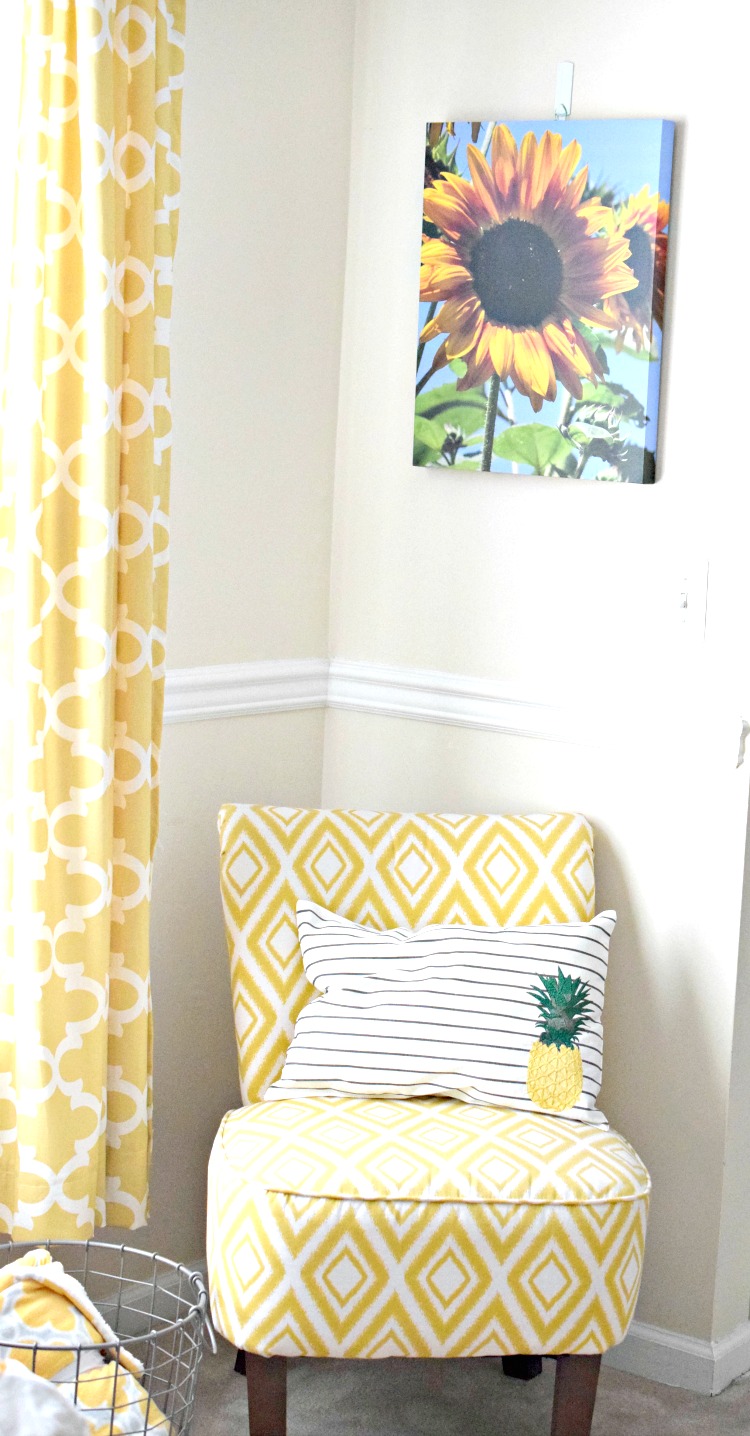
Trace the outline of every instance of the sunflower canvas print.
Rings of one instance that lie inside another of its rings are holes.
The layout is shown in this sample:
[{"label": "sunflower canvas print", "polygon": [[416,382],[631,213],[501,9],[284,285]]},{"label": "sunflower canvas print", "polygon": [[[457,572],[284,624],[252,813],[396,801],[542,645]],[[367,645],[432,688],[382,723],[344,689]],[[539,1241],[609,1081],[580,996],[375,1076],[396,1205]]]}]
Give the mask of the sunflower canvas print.
[{"label": "sunflower canvas print", "polygon": [[426,128],[413,462],[419,465],[625,483],[652,483],[655,478],[674,124],[660,119],[595,121],[430,123]]}]

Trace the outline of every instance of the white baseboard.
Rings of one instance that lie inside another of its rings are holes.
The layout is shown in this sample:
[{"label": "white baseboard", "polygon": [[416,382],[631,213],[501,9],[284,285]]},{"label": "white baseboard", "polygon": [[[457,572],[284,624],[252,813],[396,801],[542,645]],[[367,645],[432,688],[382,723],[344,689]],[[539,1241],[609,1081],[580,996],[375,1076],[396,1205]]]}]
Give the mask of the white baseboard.
[{"label": "white baseboard", "polygon": [[743,1322],[733,1333],[717,1342],[698,1339],[643,1323],[634,1321],[624,1341],[605,1355],[604,1362],[613,1368],[669,1385],[706,1395],[716,1395],[737,1378],[750,1370],[750,1322]]}]

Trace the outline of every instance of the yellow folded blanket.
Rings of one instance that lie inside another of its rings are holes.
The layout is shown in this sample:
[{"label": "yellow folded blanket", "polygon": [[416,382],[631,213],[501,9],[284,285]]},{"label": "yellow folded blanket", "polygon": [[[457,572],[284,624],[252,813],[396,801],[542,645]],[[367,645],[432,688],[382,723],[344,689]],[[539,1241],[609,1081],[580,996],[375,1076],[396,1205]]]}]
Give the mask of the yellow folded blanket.
[{"label": "yellow folded blanket", "polygon": [[[118,1338],[95,1307],[82,1286],[44,1249],[34,1250],[0,1270],[0,1346],[5,1357],[11,1357],[50,1382],[74,1403],[86,1420],[92,1436],[136,1436],[151,1431],[172,1436],[172,1425],[150,1399],[139,1379],[143,1374],[142,1364],[121,1346],[117,1352]],[[35,1361],[29,1344],[50,1349],[37,1350]],[[78,1351],[87,1345],[97,1350]]]}]

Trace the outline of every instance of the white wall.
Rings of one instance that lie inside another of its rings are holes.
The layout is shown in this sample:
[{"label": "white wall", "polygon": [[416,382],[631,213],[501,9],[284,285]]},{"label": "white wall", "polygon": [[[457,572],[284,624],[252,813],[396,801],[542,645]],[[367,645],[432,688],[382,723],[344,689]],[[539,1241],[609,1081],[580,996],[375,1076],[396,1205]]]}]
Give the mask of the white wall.
[{"label": "white wall", "polygon": [[[236,1073],[216,872],[215,811],[227,798],[314,804],[327,803],[482,809],[581,808],[596,823],[599,899],[620,911],[608,1001],[605,1105],[646,1157],[656,1182],[640,1319],[701,1338],[721,1336],[747,1315],[750,1253],[732,1234],[749,1219],[750,1157],[741,1141],[742,1083],[750,1047],[745,1007],[735,1004],[748,769],[733,766],[748,675],[735,667],[748,607],[739,577],[749,511],[731,441],[701,428],[708,397],[722,383],[726,415],[735,403],[732,375],[741,372],[741,326],[726,307],[728,250],[710,254],[737,183],[731,149],[720,137],[739,130],[740,54],[723,40],[726,0],[709,26],[690,27],[670,0],[631,0],[619,16],[593,0],[507,6],[496,0],[315,0],[225,0],[190,5],[184,137],[184,190],[175,292],[174,363],[175,446],[169,659],[173,667],[327,655],[509,680],[530,696],[572,686],[610,713],[618,733],[604,746],[563,744],[334,711],[323,719],[310,713],[171,726],[165,731],[162,828],[154,894],[155,1120],[152,1245],[186,1259],[201,1251],[205,1157],[221,1111],[236,1100]],[[422,140],[425,119],[551,115],[557,59],[575,59],[574,115],[659,114],[678,119],[660,483],[652,489],[414,471],[410,463]],[[682,572],[697,575],[708,559],[711,573],[708,634],[675,621]],[[329,613],[329,547],[338,375],[338,436]]]},{"label": "white wall", "polygon": [[345,0],[317,0],[313,7],[293,0],[196,0],[188,8],[183,134],[183,189],[176,265],[173,331],[173,395],[175,430],[169,629],[169,667],[324,654],[327,648],[330,527],[346,226],[354,5]]},{"label": "white wall", "polygon": [[[326,805],[410,808],[423,811],[584,811],[592,820],[595,833],[598,907],[617,910],[605,1012],[606,1054],[602,1104],[613,1125],[629,1137],[648,1165],[654,1184],[644,1280],[638,1314],[639,1320],[704,1339],[711,1335],[722,1187],[737,948],[736,907],[742,860],[741,801],[734,803],[732,765],[710,764],[693,782],[685,782],[686,750],[654,752],[647,741],[596,748],[371,716],[334,713],[328,716],[323,798]],[[733,826],[712,860],[704,838],[719,822]],[[748,1267],[744,1268],[745,1306],[733,1307],[728,1331],[747,1316]],[[701,898],[711,892],[710,912]]]},{"label": "white wall", "polygon": [[[725,137],[740,131],[744,86],[739,49],[727,43],[732,11],[720,0],[708,24],[693,25],[672,0],[631,0],[616,13],[598,0],[524,3],[360,0],[357,26],[350,203],[332,564],[331,652],[338,658],[429,668],[505,680],[531,695],[569,688],[608,711],[618,732],[604,748],[557,744],[342,713],[328,715],[323,795],[325,803],[513,810],[564,806],[588,812],[597,832],[599,899],[620,911],[608,1001],[605,1106],[650,1162],[655,1186],[640,1320],[704,1339],[721,1336],[747,1317],[750,1263],[738,1250],[717,1270],[722,1202],[737,1220],[741,1181],[723,1196],[748,772],[734,767],[748,667],[736,639],[748,616],[735,535],[747,532],[746,477],[717,425],[735,409],[732,373],[742,373],[741,326],[719,297],[714,196],[736,190],[735,159]],[[416,470],[410,463],[423,138],[425,120],[552,117],[557,61],[575,60],[574,116],[660,115],[677,120],[659,484],[646,488]],[[710,564],[708,636],[697,616],[682,630],[677,612],[682,573],[691,575],[691,613],[700,610],[700,572]]]},{"label": "white wall", "polygon": [[152,968],[154,1015],[154,1147],[151,1188],[151,1221],[144,1235],[150,1248],[182,1260],[192,1260],[204,1253],[206,1170],[211,1144],[223,1113],[240,1103],[227,952],[219,894],[217,813],[222,802],[243,800],[314,807],[319,800],[320,776],[318,760],[324,715],[317,711],[176,724],[165,730],[162,821],[156,857],[152,929]]},{"label": "white wall", "polygon": [[748,1099],[750,1092],[750,840],[746,843],[744,882],[730,1087],[719,1247],[716,1276],[715,1331],[727,1331],[747,1313],[748,1281],[750,1266],[750,1124],[748,1118]]},{"label": "white wall", "polygon": [[[327,649],[330,530],[347,207],[354,5],[346,0],[318,0],[313,8],[287,0],[195,0],[188,7],[181,219],[176,264],[173,333],[174,449],[168,651],[169,668],[321,656]],[[205,1177],[209,1147],[222,1113],[239,1100],[225,938],[219,905],[217,811],[223,801],[252,801],[312,805],[319,801],[323,744],[323,714],[314,711],[165,726],[162,751],[162,817],[155,866],[152,941],[155,1041],[155,1100],[151,1222],[136,1240],[185,1261],[200,1257],[204,1249]]]},{"label": "white wall", "polygon": [[[575,0],[563,7],[536,0],[517,7],[490,0],[434,0],[430,7],[398,0],[360,0],[358,25],[347,280],[340,408],[331,644],[333,654],[551,684],[592,665],[637,678],[676,605],[682,563],[706,552],[704,531],[716,498],[743,491],[742,475],[730,464],[712,464],[710,482],[704,470],[716,447],[707,434],[705,458],[696,439],[696,408],[715,371],[696,361],[695,328],[706,316],[724,375],[741,362],[741,335],[732,317],[716,309],[716,267],[707,260],[706,175],[726,193],[736,184],[731,148],[717,145],[705,108],[715,102],[729,133],[742,96],[740,61],[725,49],[720,27],[677,26],[673,0],[630,0],[613,25],[612,11],[595,0]],[[453,475],[410,467],[424,118],[551,115],[557,60],[564,55],[576,58],[574,114],[588,116],[661,114],[678,119],[665,382],[662,400],[661,483],[652,488],[605,486],[512,476]],[[685,292],[689,302],[675,305],[674,295]]]}]

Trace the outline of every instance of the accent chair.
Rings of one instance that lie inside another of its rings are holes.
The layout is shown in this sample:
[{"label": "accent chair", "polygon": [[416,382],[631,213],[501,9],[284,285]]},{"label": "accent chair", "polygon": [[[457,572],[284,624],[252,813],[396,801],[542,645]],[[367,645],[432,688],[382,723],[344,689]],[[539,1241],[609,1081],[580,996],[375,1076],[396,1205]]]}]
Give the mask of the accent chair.
[{"label": "accent chair", "polygon": [[537,1112],[474,1104],[441,1095],[404,1098],[326,1096],[263,1102],[263,1093],[278,1078],[298,1013],[315,991],[307,984],[297,937],[296,902],[306,898],[356,922],[382,929],[448,922],[494,926],[586,921],[594,917],[593,839],[586,819],[565,813],[513,817],[306,810],[233,805],[220,811],[221,889],[227,929],[243,1106],[225,1116],[215,1141],[209,1168],[208,1259],[213,1322],[245,1356],[251,1436],[286,1436],[286,1366],[296,1358],[501,1357],[505,1374],[528,1378],[540,1372],[542,1356],[557,1358],[551,1436],[589,1436],[601,1355],[625,1337],[635,1306],[641,1275],[650,1184],[645,1168],[627,1142],[611,1129]]}]

